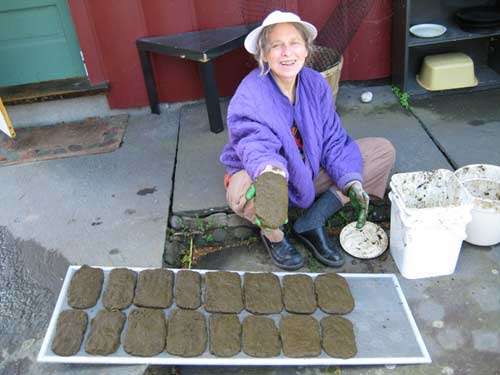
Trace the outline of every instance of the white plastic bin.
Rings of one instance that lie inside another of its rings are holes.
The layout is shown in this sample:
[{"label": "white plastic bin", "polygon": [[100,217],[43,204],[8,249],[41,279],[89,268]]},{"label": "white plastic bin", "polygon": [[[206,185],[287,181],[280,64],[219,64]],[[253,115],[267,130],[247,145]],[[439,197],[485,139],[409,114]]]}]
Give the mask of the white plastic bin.
[{"label": "white plastic bin", "polygon": [[453,173],[447,170],[441,169],[434,171],[397,174],[392,177],[390,184],[392,190],[389,196],[392,203],[391,210],[390,251],[402,275],[407,278],[412,279],[453,274],[455,269],[462,243],[466,236],[465,228],[471,217],[470,213],[472,206],[470,197]]},{"label": "white plastic bin", "polygon": [[475,164],[473,165],[468,165],[457,170],[455,175],[471,196],[473,206],[472,211],[472,219],[466,228],[467,237],[465,240],[470,243],[481,246],[491,246],[500,243],[500,166],[483,164]]}]

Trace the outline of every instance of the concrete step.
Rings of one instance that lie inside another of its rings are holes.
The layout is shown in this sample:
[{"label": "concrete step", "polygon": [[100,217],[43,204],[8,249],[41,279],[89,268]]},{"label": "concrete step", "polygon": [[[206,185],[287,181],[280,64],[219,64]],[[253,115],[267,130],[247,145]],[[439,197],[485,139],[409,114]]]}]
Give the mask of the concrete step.
[{"label": "concrete step", "polygon": [[54,100],[78,97],[92,96],[108,92],[110,85],[106,82],[96,84],[92,84],[87,77],[76,77],[71,78],[11,86],[0,87],[0,96],[5,105],[9,105],[28,104],[38,102],[44,102]]}]

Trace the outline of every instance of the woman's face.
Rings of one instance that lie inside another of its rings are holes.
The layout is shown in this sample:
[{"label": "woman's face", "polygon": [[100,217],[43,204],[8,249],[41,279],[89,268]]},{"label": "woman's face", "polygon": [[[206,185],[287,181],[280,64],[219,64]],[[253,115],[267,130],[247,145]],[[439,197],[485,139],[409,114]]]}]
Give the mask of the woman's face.
[{"label": "woman's face", "polygon": [[294,80],[297,75],[304,65],[308,53],[305,44],[305,42],[300,32],[290,23],[281,23],[274,26],[268,36],[268,47],[266,51],[264,60],[267,62],[274,75],[285,81]]}]

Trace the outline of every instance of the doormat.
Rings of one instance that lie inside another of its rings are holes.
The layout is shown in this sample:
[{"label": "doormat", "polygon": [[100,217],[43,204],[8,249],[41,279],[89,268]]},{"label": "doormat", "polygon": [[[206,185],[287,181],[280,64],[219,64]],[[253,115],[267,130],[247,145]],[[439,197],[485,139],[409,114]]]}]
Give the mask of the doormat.
[{"label": "doormat", "polygon": [[30,162],[110,152],[118,148],[121,144],[128,120],[128,114],[102,118],[89,118],[83,121],[37,127],[21,128],[16,130],[17,135],[15,139],[11,139],[5,135],[0,135],[0,166],[5,166]]}]

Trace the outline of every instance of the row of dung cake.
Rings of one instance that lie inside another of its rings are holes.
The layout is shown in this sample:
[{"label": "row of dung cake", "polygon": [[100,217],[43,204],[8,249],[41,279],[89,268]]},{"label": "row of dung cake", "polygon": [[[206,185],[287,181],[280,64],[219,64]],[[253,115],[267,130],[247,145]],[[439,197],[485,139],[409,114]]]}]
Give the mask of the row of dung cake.
[{"label": "row of dung cake", "polygon": [[[354,307],[354,301],[347,282],[343,277],[334,273],[321,274],[314,278],[304,274],[292,274],[284,275],[281,281],[274,273],[244,273],[242,284],[240,274],[234,272],[220,271],[208,272],[203,275],[194,271],[180,270],[175,274],[169,269],[147,269],[138,273],[126,268],[116,268],[111,271],[102,298],[102,304],[109,311],[124,310],[132,304],[141,307],[166,309],[175,302],[176,306],[185,309],[198,309],[202,304],[206,311],[214,313],[238,313],[244,309],[254,314],[278,314],[284,309],[290,313],[311,314],[318,308],[329,314],[348,314]],[[84,265],[73,274],[68,291],[68,305],[76,309],[86,309],[95,306],[100,296],[104,279],[103,270]]]},{"label": "row of dung cake", "polygon": [[[123,336],[123,349],[132,356],[152,357],[165,351],[171,355],[186,357],[195,357],[205,353],[208,344],[210,353],[217,357],[233,357],[242,351],[249,356],[261,358],[276,357],[282,353],[289,358],[319,357],[323,349],[328,356],[344,359],[354,357],[357,351],[352,323],[343,317],[331,315],[324,317],[319,323],[313,316],[294,314],[281,316],[278,329],[273,319],[257,315],[246,316],[241,323],[237,314],[210,314],[208,318],[208,330],[205,316],[198,310],[173,309],[167,318],[163,309],[135,308],[128,313],[128,317],[121,311],[100,310],[92,321],[90,330],[84,348],[87,353],[93,355],[110,355],[117,351],[121,343],[122,331],[127,320],[127,327]],[[53,352],[62,356],[71,356],[79,351],[84,338],[88,323],[88,315],[84,310],[63,310],[58,318],[56,330],[52,345]]]}]

